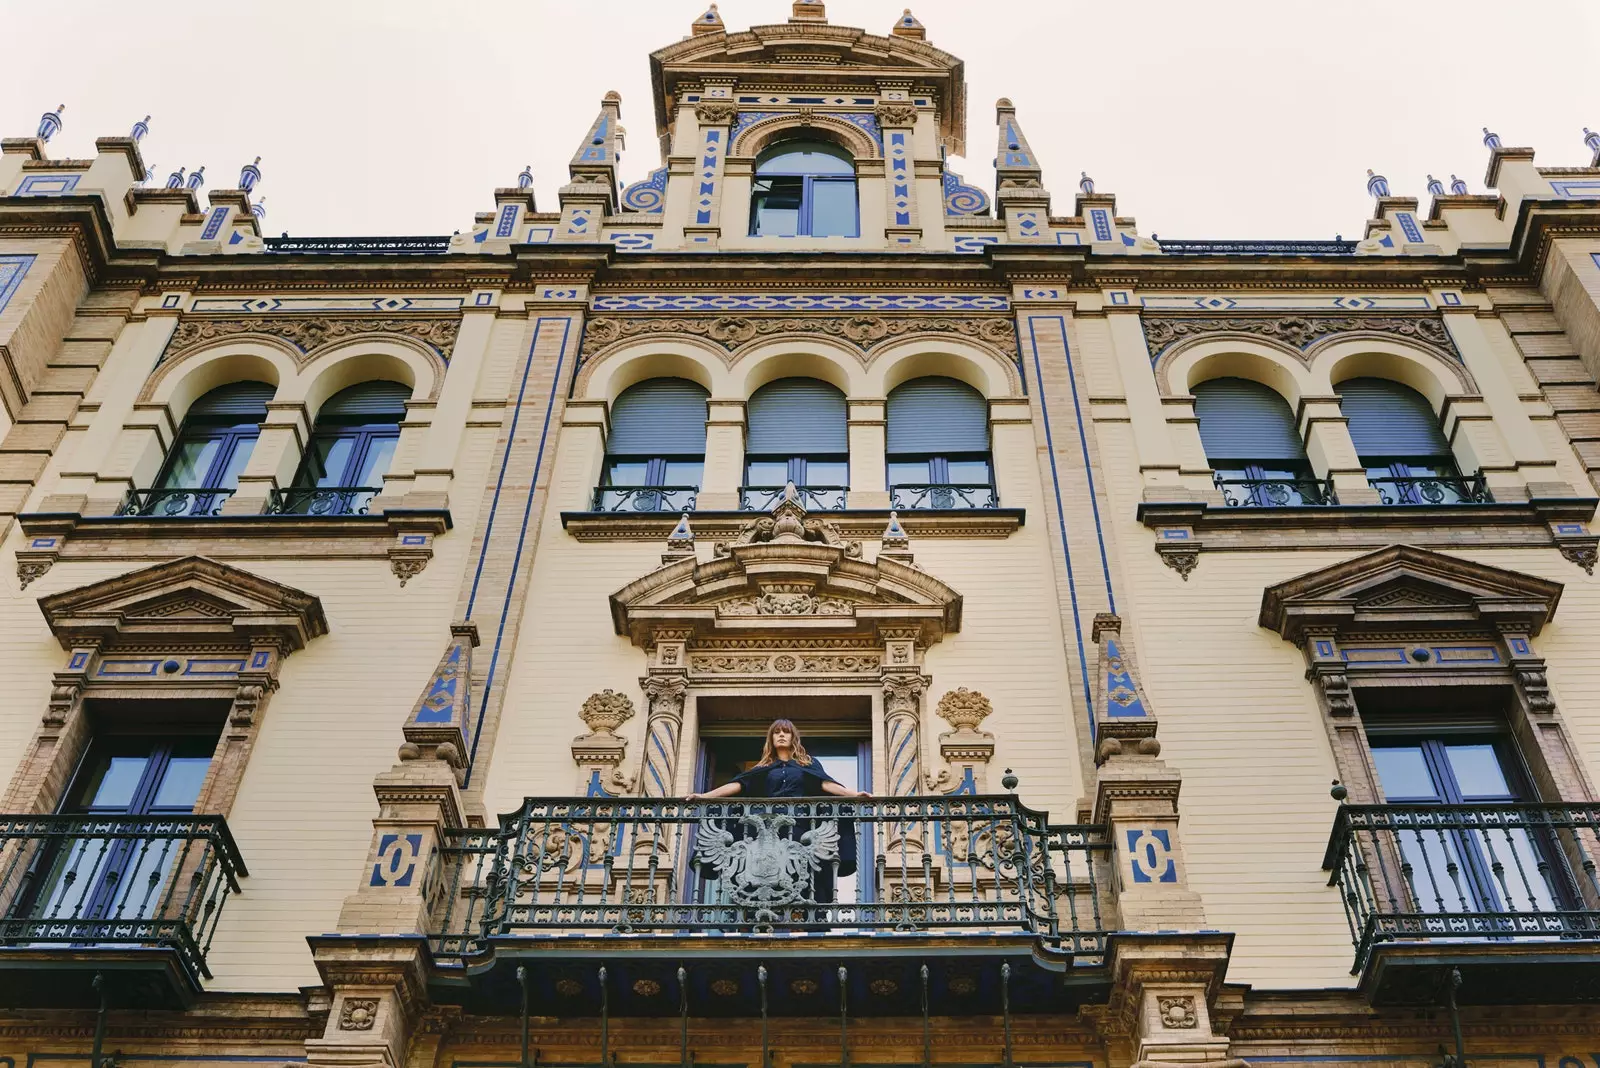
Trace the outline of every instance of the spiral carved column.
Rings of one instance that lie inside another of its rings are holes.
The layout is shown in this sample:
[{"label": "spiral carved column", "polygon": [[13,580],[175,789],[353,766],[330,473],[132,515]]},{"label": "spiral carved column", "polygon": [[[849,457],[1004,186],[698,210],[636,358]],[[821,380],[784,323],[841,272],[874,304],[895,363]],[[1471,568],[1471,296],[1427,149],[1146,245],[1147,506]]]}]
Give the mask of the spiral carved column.
[{"label": "spiral carved column", "polygon": [[659,676],[654,675],[643,678],[642,684],[648,707],[644,747],[643,767],[638,790],[645,796],[660,798],[674,795],[677,756],[682,727],[687,683],[680,675]]}]

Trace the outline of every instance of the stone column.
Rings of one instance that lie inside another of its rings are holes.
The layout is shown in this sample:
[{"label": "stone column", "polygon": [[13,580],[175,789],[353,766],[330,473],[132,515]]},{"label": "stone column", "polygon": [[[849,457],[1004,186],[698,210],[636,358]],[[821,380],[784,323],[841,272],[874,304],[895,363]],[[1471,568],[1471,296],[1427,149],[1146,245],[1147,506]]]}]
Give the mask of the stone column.
[{"label": "stone column", "polygon": [[245,468],[240,475],[236,491],[222,503],[222,515],[251,515],[265,512],[273,490],[285,488],[291,484],[309,437],[310,419],[304,405],[298,402],[273,402],[268,404],[268,414]]},{"label": "stone column", "polygon": [[689,214],[684,230],[686,248],[690,250],[714,249],[721,243],[721,203],[724,181],[724,162],[729,152],[731,127],[737,116],[737,107],[731,98],[731,86],[708,84],[695,111],[701,136],[697,146]]},{"label": "stone column", "polygon": [[882,509],[890,507],[886,478],[886,427],[885,400],[878,398],[850,399],[848,404],[849,486],[847,503],[851,509]]},{"label": "stone column", "polygon": [[700,492],[697,496],[697,511],[736,510],[739,506],[739,487],[742,483],[745,447],[745,401],[741,398],[713,398],[708,403],[707,438]]},{"label": "stone column", "polygon": [[897,86],[893,88],[885,87],[882,100],[874,110],[882,131],[885,164],[886,212],[885,238],[890,247],[910,248],[922,245],[922,233],[917,202],[914,161],[914,131],[918,113],[906,89]]},{"label": "stone column", "polygon": [[642,768],[638,783],[639,794],[658,799],[678,794],[676,779],[687,688],[686,677],[686,648],[688,634],[657,635],[651,672],[640,680],[645,695],[647,710]]},{"label": "stone column", "polygon": [[1378,492],[1370,486],[1349,434],[1347,421],[1341,409],[1337,395],[1301,397],[1299,422],[1308,457],[1319,476],[1330,477],[1341,504],[1379,504]]},{"label": "stone column", "polygon": [[[921,727],[923,697],[931,680],[922,674],[916,646],[917,630],[892,628],[883,632],[884,643],[881,676],[884,698],[884,732],[887,773],[884,794],[894,798],[910,798],[924,792]],[[922,864],[926,831],[923,821],[883,824],[883,848],[891,869],[909,868],[912,863]]]},{"label": "stone column", "polygon": [[1167,422],[1167,413],[1151,371],[1151,356],[1142,330],[1139,307],[1107,304],[1105,308],[1105,318],[1128,411],[1144,488],[1144,500],[1185,500],[1191,498],[1181,481],[1182,465]]}]

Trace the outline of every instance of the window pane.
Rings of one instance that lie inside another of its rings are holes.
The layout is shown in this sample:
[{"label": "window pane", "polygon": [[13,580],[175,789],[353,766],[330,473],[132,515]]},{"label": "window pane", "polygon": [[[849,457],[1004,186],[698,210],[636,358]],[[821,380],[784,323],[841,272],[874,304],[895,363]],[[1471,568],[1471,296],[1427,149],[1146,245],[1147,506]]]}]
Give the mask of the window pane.
[{"label": "window pane", "polygon": [[751,234],[759,236],[796,236],[798,231],[803,180],[798,178],[757,180],[753,191]]},{"label": "window pane", "polygon": [[1386,799],[1391,802],[1406,799],[1440,800],[1439,792],[1430,773],[1421,746],[1396,746],[1373,749],[1373,756]]},{"label": "window pane", "polygon": [[169,489],[194,488],[201,486],[216,456],[222,440],[213,438],[205,440],[193,440],[181,442],[175,451],[169,468],[159,488]]},{"label": "window pane", "polygon": [[1448,760],[1463,798],[1513,798],[1516,794],[1510,789],[1493,744],[1450,744],[1445,747]]},{"label": "window pane", "polygon": [[613,461],[609,466],[606,478],[606,484],[614,486],[645,486],[649,465],[648,461]]},{"label": "window pane", "polygon": [[788,481],[788,461],[752,461],[747,466],[747,484],[751,486],[770,487],[783,487]]},{"label": "window pane", "polygon": [[811,186],[811,223],[810,232],[812,236],[835,236],[858,237],[856,210],[856,183],[852,180],[815,180]]},{"label": "window pane", "polygon": [[220,488],[229,489],[236,489],[239,476],[247,464],[256,442],[255,436],[236,440],[232,455],[227,458],[225,467],[215,484]]},{"label": "window pane", "polygon": [[367,452],[351,485],[376,488],[381,487],[383,479],[391,463],[398,441],[397,437],[377,437],[369,440]]},{"label": "window pane", "polygon": [[702,475],[703,463],[690,461],[665,461],[664,485],[675,486],[699,486]]},{"label": "window pane", "polygon": [[169,762],[153,802],[153,807],[192,810],[209,766],[210,757],[174,757]]},{"label": "window pane", "polygon": [[847,486],[849,478],[847,462],[837,461],[807,461],[805,479],[807,486]]},{"label": "window pane", "polygon": [[891,485],[925,484],[931,481],[929,473],[929,461],[918,461],[914,462],[898,461],[888,463],[888,477]]},{"label": "window pane", "polygon": [[948,464],[950,483],[960,485],[989,485],[990,479],[989,462],[982,460],[950,460]]},{"label": "window pane", "polygon": [[137,787],[148,763],[148,756],[115,756],[107,760],[96,781],[92,782],[84,792],[87,807],[98,808],[127,809],[133,802]]},{"label": "window pane", "polygon": [[789,142],[777,146],[773,154],[760,160],[756,169],[759,175],[780,174],[826,174],[849,175],[854,174],[854,166],[846,152],[834,146],[810,142]]},{"label": "window pane", "polygon": [[346,484],[342,480],[356,441],[354,437],[340,436],[314,439],[308,461],[307,477],[311,484],[319,487],[338,486]]}]

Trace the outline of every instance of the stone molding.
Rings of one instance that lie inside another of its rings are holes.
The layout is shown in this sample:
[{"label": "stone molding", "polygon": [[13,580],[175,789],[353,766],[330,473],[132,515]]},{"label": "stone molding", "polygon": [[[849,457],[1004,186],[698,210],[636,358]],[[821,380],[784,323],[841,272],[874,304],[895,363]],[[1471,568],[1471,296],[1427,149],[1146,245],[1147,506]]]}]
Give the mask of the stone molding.
[{"label": "stone molding", "polygon": [[707,338],[731,353],[740,346],[757,338],[785,334],[838,336],[863,347],[909,334],[942,333],[974,338],[1000,348],[1014,363],[1015,325],[1009,316],[854,315],[848,316],[772,316],[752,315],[642,317],[601,315],[588,320],[581,355],[586,361],[613,343],[638,336],[683,335]]},{"label": "stone molding", "polygon": [[189,317],[180,322],[158,361],[158,367],[171,362],[204,345],[240,335],[261,335],[280,339],[293,345],[301,355],[302,364],[323,347],[361,337],[403,337],[426,344],[448,363],[459,333],[461,318],[360,318],[309,315],[275,318],[220,319]]},{"label": "stone molding", "polygon": [[1366,316],[1310,314],[1270,316],[1147,315],[1140,317],[1145,339],[1154,363],[1168,347],[1179,342],[1211,334],[1256,335],[1284,343],[1301,352],[1317,342],[1342,334],[1386,334],[1425,344],[1446,353],[1460,366],[1462,360],[1441,318],[1434,314],[1423,316],[1390,314]]}]

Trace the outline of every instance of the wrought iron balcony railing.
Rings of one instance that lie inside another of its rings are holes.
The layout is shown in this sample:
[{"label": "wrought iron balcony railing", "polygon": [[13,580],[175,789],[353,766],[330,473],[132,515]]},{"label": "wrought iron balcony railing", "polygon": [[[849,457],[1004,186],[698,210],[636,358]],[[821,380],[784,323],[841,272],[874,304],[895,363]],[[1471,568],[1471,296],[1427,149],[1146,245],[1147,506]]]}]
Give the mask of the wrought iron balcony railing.
[{"label": "wrought iron balcony railing", "polygon": [[1600,939],[1600,884],[1595,865],[1600,852],[1600,804],[1495,803],[1459,805],[1344,805],[1337,814],[1324,862],[1331,884],[1339,887],[1356,952],[1354,972],[1360,973],[1378,943],[1433,940],[1481,941]]},{"label": "wrought iron balcony railing", "polygon": [[421,255],[442,254],[448,251],[451,238],[447,236],[364,237],[285,237],[262,239],[266,252],[284,254],[292,253],[362,255]]},{"label": "wrought iron balcony railing", "polygon": [[248,874],[224,819],[216,816],[0,815],[0,946],[41,952],[69,950],[75,958],[96,949],[157,948],[173,952],[191,981],[197,985],[199,976],[211,977],[205,961],[227,897],[239,891],[238,878]]},{"label": "wrought iron balcony railing", "polygon": [[211,516],[219,515],[225,501],[235,492],[231,489],[148,489],[144,490],[130,490],[117,512],[119,516],[160,517]]},{"label": "wrought iron balcony railing", "polygon": [[1369,476],[1369,484],[1378,492],[1382,505],[1486,504],[1494,502],[1482,473],[1471,475],[1410,476],[1406,477],[1391,476],[1377,477]]},{"label": "wrought iron balcony railing", "polygon": [[735,940],[763,934],[1026,934],[1081,963],[1103,956],[1111,888],[1109,844],[1101,827],[1053,825],[1009,796],[681,801],[637,798],[529,799],[495,829],[450,830],[443,846],[443,893],[429,937],[437,959],[462,966],[507,939],[594,934],[641,940],[675,936]]},{"label": "wrought iron balcony railing", "polygon": [[[848,487],[796,485],[795,490],[799,503],[808,511],[843,511],[846,505]],[[750,511],[770,511],[785,498],[787,487],[741,486],[740,491],[740,509]]]},{"label": "wrought iron balcony railing", "polygon": [[1171,255],[1353,255],[1357,242],[1353,240],[1270,240],[1248,241],[1174,240],[1156,239],[1162,252]]},{"label": "wrought iron balcony railing", "polygon": [[998,506],[997,494],[991,484],[898,484],[890,488],[891,507],[902,510],[991,509]]},{"label": "wrought iron balcony railing", "polygon": [[602,486],[595,489],[592,509],[597,512],[665,512],[680,513],[694,510],[699,487],[693,486]]},{"label": "wrought iron balcony railing", "polygon": [[1214,477],[1214,483],[1222,493],[1225,503],[1230,507],[1266,508],[1302,506],[1326,506],[1339,504],[1332,479],[1300,478],[1268,478],[1258,479],[1225,477],[1218,472]]},{"label": "wrought iron balcony railing", "polygon": [[371,502],[381,491],[381,487],[300,487],[273,490],[269,496],[267,514],[289,514],[317,516],[366,515]]}]

